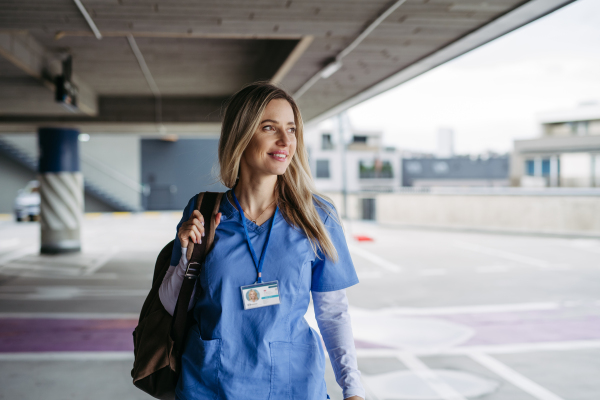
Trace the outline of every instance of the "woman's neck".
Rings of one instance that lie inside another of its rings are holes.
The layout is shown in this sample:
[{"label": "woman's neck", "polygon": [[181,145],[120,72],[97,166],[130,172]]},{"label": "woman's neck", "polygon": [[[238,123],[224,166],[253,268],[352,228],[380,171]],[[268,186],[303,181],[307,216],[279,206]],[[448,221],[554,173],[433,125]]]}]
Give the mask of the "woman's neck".
[{"label": "woman's neck", "polygon": [[265,213],[258,220],[263,220],[265,216],[273,214],[264,210],[271,206],[275,209],[276,199],[275,187],[277,180],[277,176],[273,175],[264,177],[248,176],[241,175],[239,180],[234,189],[236,197],[246,214],[256,218],[263,212]]}]

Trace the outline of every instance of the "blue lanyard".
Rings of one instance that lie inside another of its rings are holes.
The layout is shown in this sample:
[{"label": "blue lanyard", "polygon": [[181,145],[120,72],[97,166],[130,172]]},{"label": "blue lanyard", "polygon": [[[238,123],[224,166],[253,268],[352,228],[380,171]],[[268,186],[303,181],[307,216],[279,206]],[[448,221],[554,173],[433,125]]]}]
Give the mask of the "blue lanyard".
[{"label": "blue lanyard", "polygon": [[244,212],[241,207],[235,194],[234,189],[231,190],[235,202],[240,212],[242,220],[242,224],[244,229],[246,240],[257,270],[258,274],[257,283],[262,283],[262,269],[266,252],[270,241],[270,237],[271,233],[278,210],[278,206],[277,206],[267,234],[266,242],[265,243],[261,255],[260,260],[258,260],[252,244],[250,240],[246,224],[246,219],[244,215]]}]

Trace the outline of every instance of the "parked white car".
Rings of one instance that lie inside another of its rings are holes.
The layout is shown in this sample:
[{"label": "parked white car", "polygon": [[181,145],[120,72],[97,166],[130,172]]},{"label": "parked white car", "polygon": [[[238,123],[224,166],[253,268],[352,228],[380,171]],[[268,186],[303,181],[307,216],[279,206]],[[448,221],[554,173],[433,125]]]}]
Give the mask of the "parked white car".
[{"label": "parked white car", "polygon": [[35,221],[39,220],[40,208],[40,203],[39,182],[35,180],[29,182],[24,189],[20,189],[14,203],[14,210],[16,221]]}]

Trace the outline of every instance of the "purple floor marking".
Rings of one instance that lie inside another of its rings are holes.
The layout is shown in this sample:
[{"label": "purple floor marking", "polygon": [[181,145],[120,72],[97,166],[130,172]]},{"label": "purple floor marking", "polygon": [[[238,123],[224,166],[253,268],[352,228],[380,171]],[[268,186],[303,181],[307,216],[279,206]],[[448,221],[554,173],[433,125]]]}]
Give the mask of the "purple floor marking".
[{"label": "purple floor marking", "polygon": [[47,352],[70,351],[133,351],[133,340],[132,333],[137,324],[137,320],[133,319],[88,320],[70,319],[0,319],[0,352]]},{"label": "purple floor marking", "polygon": [[[0,352],[48,352],[71,351],[133,351],[133,342],[132,333],[138,321],[134,319],[21,319],[8,318],[0,320]],[[475,337],[462,345],[499,345],[517,343],[534,343],[555,341],[600,340],[600,315],[568,316],[559,310],[535,312],[447,315],[438,318],[468,326],[476,331]],[[361,349],[372,348],[390,348],[384,345],[362,340],[355,340],[356,347]]]}]

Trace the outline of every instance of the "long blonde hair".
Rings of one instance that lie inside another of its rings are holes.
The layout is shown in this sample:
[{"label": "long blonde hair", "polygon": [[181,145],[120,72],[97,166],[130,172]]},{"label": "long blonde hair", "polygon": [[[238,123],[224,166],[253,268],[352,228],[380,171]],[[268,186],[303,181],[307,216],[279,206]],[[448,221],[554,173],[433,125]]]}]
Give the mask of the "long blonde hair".
[{"label": "long blonde hair", "polygon": [[275,99],[286,99],[291,106],[294,114],[296,128],[297,148],[288,167],[283,175],[278,175],[276,187],[279,207],[284,218],[290,225],[303,231],[309,240],[315,255],[320,250],[326,257],[335,262],[338,258],[338,254],[318,213],[313,200],[337,223],[341,225],[332,202],[329,198],[317,192],[313,182],[308,160],[308,156],[303,139],[303,123],[299,109],[294,100],[287,92],[267,82],[257,82],[244,87],[229,100],[224,116],[219,144],[218,155],[220,167],[220,180],[227,188],[233,188],[238,177],[242,155],[260,124],[261,118],[268,103]]}]

